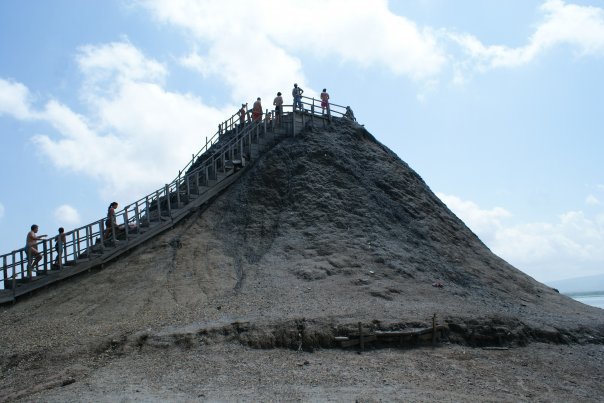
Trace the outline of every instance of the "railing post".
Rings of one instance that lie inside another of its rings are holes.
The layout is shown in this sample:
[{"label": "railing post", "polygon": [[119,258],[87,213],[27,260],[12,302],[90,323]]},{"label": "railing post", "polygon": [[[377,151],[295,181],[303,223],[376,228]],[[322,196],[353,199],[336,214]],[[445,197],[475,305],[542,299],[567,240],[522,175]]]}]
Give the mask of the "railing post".
[{"label": "railing post", "polygon": [[179,175],[175,182],[176,184],[175,190],[176,192],[176,198],[177,208],[180,207],[181,203],[180,192],[180,184],[181,180],[180,173],[179,171]]},{"label": "railing post", "polygon": [[166,199],[167,201],[168,214],[171,219],[172,216],[172,214],[171,209],[172,211],[171,204],[171,200],[169,186],[167,183],[165,186]]},{"label": "railing post", "polygon": [[[51,265],[50,269],[52,270],[54,262],[54,250],[55,248],[53,246],[54,239],[53,238],[49,238],[48,240],[50,248],[50,250],[49,252]],[[56,247],[56,242],[55,245]]]},{"label": "railing post", "polygon": [[[47,246],[48,242],[47,241],[43,241],[42,243],[43,255],[43,263],[42,261],[43,266],[42,266],[45,273],[47,270],[48,255],[48,253],[49,255]],[[36,268],[36,272],[38,271],[40,264],[40,262],[38,262],[38,266]]]},{"label": "railing post", "polygon": [[188,200],[190,197],[191,192],[190,189],[190,185],[189,181],[190,179],[190,175],[186,175],[185,178],[186,187],[187,201],[190,201]]},{"label": "railing post", "polygon": [[115,245],[117,245],[116,227],[117,225],[117,218],[115,215],[115,211],[113,217],[113,222],[110,223],[111,228],[112,232],[112,236],[114,244]]},{"label": "railing post", "polygon": [[90,260],[91,255],[92,237],[92,226],[90,223],[87,227],[86,225],[86,244],[87,256]]},{"label": "railing post", "polygon": [[8,272],[7,261],[7,257],[5,254],[3,257],[3,287],[1,288],[5,289],[7,288],[6,285],[8,281]]},{"label": "railing post", "polygon": [[106,230],[104,225],[104,221],[102,218],[99,222],[100,237],[101,243],[101,245],[104,249],[105,245],[105,232]]},{"label": "railing post", "polygon": [[161,222],[161,202],[159,194],[159,191],[156,191],[156,202],[158,213],[158,222],[162,223]]},{"label": "railing post", "polygon": [[145,214],[147,218],[147,223],[149,226],[151,225],[150,216],[149,200],[148,195],[145,198]]},{"label": "railing post", "polygon": [[128,211],[128,207],[130,206],[126,206],[124,210],[123,216],[124,224],[124,228],[126,241],[130,240],[129,239],[129,228]]},{"label": "railing post", "polygon": [[76,264],[79,258],[81,250],[80,247],[80,235],[79,230],[76,230],[76,238],[74,242],[76,242],[73,247],[74,251],[74,260]]},{"label": "railing post", "polygon": [[135,219],[137,231],[140,233],[140,228],[141,224],[140,219],[140,214],[138,204],[138,200],[135,205]]},{"label": "railing post", "polygon": [[244,139],[242,136],[239,141],[240,158],[242,166],[245,164],[244,159]]}]

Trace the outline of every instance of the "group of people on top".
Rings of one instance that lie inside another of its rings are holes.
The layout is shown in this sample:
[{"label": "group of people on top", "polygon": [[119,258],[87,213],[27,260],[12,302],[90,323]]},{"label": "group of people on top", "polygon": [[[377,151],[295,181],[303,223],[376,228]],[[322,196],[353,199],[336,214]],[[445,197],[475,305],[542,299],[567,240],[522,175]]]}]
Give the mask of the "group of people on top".
[{"label": "group of people on top", "polygon": [[[294,110],[299,109],[303,111],[304,109],[302,101],[302,95],[305,91],[295,83],[292,92]],[[252,113],[251,122],[261,122],[264,111],[263,110],[260,96],[254,103],[251,111]],[[282,93],[279,91],[274,99],[273,104],[275,107],[275,119],[277,124],[280,122],[283,111],[283,102]],[[322,112],[324,115],[327,110],[327,114],[330,114],[329,99],[330,97],[325,87],[320,95]],[[240,127],[244,126],[248,116],[247,103],[244,103],[239,111],[240,123]],[[269,119],[271,115],[267,115],[267,119]]]}]

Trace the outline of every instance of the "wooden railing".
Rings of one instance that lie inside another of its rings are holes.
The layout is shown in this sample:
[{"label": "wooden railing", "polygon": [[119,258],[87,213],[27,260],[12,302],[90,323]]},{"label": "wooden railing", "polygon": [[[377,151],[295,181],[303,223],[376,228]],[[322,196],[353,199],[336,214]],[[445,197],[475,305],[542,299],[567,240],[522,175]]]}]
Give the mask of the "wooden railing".
[{"label": "wooden railing", "polygon": [[[65,242],[59,242],[60,257],[55,248],[55,238],[46,239],[37,243],[36,247],[42,256],[36,268],[30,267],[24,248],[0,255],[2,275],[0,279],[0,289],[15,289],[18,282],[26,282],[54,270],[61,270],[66,265],[73,266],[82,261],[88,261],[103,254],[106,249],[139,236],[155,223],[171,220],[173,210],[182,208],[193,199],[201,195],[223,176],[234,161],[243,164],[252,157],[252,146],[259,143],[259,137],[280,128],[290,134],[297,134],[296,115],[312,118],[319,116],[325,119],[347,117],[347,108],[333,103],[323,116],[319,99],[302,97],[304,111],[294,110],[293,105],[283,105],[284,109],[279,124],[274,110],[268,110],[259,121],[252,121],[248,114],[243,125],[237,112],[218,126],[218,130],[211,138],[207,138],[204,144],[172,182],[115,212],[117,228],[113,226],[107,232],[106,217],[65,233]],[[53,266],[55,260],[59,261],[57,266]]]}]

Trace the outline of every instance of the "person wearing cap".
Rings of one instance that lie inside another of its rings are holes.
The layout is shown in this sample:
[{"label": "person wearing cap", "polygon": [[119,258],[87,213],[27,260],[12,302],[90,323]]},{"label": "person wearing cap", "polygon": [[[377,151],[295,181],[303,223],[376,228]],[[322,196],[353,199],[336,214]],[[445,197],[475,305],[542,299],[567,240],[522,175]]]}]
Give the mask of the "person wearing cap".
[{"label": "person wearing cap", "polygon": [[277,125],[280,122],[283,110],[283,102],[282,93],[278,91],[277,95],[274,100],[273,104],[275,107],[275,117]]},{"label": "person wearing cap", "polygon": [[263,111],[261,103],[261,99],[259,96],[255,102],[254,102],[252,110],[252,121],[257,122],[261,121],[262,117]]},{"label": "person wearing cap", "polygon": [[297,85],[295,82],[293,90],[292,88],[292,94],[294,101],[294,110],[299,107],[302,111],[304,109],[301,100],[303,92],[304,92],[302,88]]}]

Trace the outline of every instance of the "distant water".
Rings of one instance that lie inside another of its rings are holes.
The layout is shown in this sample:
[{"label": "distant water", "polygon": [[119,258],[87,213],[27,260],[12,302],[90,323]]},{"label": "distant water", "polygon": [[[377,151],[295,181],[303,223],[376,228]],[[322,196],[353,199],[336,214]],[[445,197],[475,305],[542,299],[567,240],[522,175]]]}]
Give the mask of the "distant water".
[{"label": "distant water", "polygon": [[596,292],[592,293],[569,294],[570,297],[584,304],[604,309],[604,292]]}]

